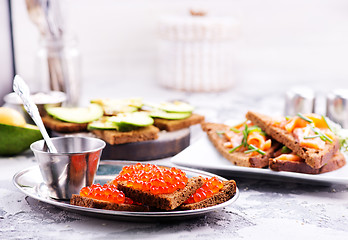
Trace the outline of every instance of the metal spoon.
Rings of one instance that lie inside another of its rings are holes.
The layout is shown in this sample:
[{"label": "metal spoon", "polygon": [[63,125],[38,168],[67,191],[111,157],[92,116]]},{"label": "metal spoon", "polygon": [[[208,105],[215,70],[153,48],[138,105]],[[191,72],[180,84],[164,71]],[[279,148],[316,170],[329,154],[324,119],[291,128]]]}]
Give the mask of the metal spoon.
[{"label": "metal spoon", "polygon": [[28,86],[24,81],[19,75],[16,75],[13,82],[13,89],[22,100],[24,107],[30,116],[38,127],[48,147],[50,153],[57,153],[57,150],[53,144],[45,128],[40,115],[38,109],[36,105],[32,100],[30,96],[30,91]]}]

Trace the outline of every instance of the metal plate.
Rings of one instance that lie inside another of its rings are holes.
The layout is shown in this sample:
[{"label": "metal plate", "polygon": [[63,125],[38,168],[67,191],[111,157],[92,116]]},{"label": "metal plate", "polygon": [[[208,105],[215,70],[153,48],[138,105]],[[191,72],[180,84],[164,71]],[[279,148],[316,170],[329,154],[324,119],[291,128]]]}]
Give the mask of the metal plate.
[{"label": "metal plate", "polygon": [[[35,199],[63,209],[85,215],[102,218],[106,218],[118,220],[133,221],[140,222],[182,220],[190,218],[203,216],[213,211],[220,210],[236,201],[239,195],[239,191],[238,188],[233,198],[221,204],[206,208],[194,210],[174,211],[152,212],[131,212],[106,210],[82,207],[71,205],[66,201],[59,201],[49,197],[47,188],[43,182],[39,168],[36,166],[20,171],[14,175],[13,180],[15,186],[25,194]],[[99,166],[95,182],[103,184],[115,177],[115,175],[121,171],[123,166],[133,164],[136,162],[112,161],[103,161]],[[202,171],[185,168],[179,168],[185,171],[188,177],[200,176],[207,177],[217,176],[221,180],[225,181],[226,179],[213,174]]]},{"label": "metal plate", "polygon": [[172,163],[183,166],[202,169],[225,176],[232,177],[244,177],[261,179],[265,179],[273,181],[280,181],[315,184],[323,185],[340,184],[348,184],[348,164],[339,169],[326,173],[311,175],[313,174],[308,174],[292,172],[279,172],[268,169],[253,168],[247,167],[236,166],[222,156],[215,148],[206,135],[171,159]]}]

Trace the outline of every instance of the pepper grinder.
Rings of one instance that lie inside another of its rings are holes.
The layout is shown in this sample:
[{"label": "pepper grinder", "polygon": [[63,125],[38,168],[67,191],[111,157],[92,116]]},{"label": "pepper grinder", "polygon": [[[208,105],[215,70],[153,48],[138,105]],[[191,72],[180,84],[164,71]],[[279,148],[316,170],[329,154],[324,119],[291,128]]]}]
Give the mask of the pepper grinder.
[{"label": "pepper grinder", "polygon": [[343,128],[348,128],[348,89],[335,89],[328,93],[326,101],[327,106],[326,107],[326,114],[328,118],[335,122],[340,124]]},{"label": "pepper grinder", "polygon": [[315,94],[313,90],[309,88],[305,87],[295,87],[286,92],[285,97],[285,115],[288,116],[293,116],[297,114],[298,113],[313,113],[315,110]]}]

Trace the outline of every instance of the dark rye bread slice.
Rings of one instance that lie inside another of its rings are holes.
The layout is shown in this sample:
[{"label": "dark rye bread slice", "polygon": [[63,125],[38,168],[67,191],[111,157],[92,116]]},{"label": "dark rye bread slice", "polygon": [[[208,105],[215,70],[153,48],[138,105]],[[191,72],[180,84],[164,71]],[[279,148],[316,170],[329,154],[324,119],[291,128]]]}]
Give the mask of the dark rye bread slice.
[{"label": "dark rye bread slice", "polygon": [[88,123],[73,123],[61,121],[52,117],[48,115],[46,115],[42,117],[43,122],[45,126],[46,127],[57,132],[65,133],[69,133],[86,131]]},{"label": "dark rye bread slice", "polygon": [[118,182],[117,188],[121,191],[128,197],[132,199],[137,202],[139,202],[145,205],[159,209],[166,210],[172,210],[178,207],[184,202],[199,188],[203,185],[204,181],[202,177],[193,177],[188,179],[188,182],[184,189],[179,189],[172,193],[163,194],[159,194],[155,195],[148,191],[144,191],[130,187],[128,187],[126,182]]},{"label": "dark rye bread slice", "polygon": [[145,212],[149,211],[149,207],[148,206],[140,205],[122,204],[118,204],[110,202],[99,200],[94,199],[86,197],[83,197],[79,195],[75,194],[73,194],[71,199],[70,200],[70,204],[84,207],[101,209],[119,211],[128,211],[141,212]]},{"label": "dark rye bread slice", "polygon": [[187,128],[193,125],[198,124],[204,121],[204,116],[196,114],[192,114],[191,116],[185,119],[175,120],[171,120],[158,118],[154,118],[154,125],[160,129],[162,130],[171,131],[175,131],[180,129]]},{"label": "dark rye bread slice", "polygon": [[338,150],[339,148],[339,141],[337,138],[333,140],[333,143],[326,143],[324,149],[319,151],[319,150],[306,147],[301,147],[299,142],[295,138],[292,134],[287,132],[286,130],[276,126],[273,126],[273,120],[271,117],[258,113],[249,111],[246,115],[246,118],[251,121],[258,126],[269,135],[274,139],[283,144],[293,151],[295,154],[304,159],[307,164],[313,168],[318,169],[325,165]]},{"label": "dark rye bread slice", "polygon": [[333,171],[342,167],[346,164],[345,156],[340,152],[338,151],[325,165],[320,168],[316,169],[311,167],[307,164],[305,162],[302,158],[300,162],[296,161],[281,160],[275,159],[270,159],[269,168],[275,171],[283,171],[294,172],[310,174],[318,174]]},{"label": "dark rye bread slice", "polygon": [[150,140],[154,140],[158,138],[158,134],[159,130],[158,128],[152,125],[144,127],[142,127],[138,129],[127,132],[121,132],[114,130],[96,130],[98,129],[91,130],[96,136],[104,140],[110,144],[111,145],[128,143],[146,141]]},{"label": "dark rye bread slice", "polygon": [[230,180],[228,181],[224,181],[223,184],[223,188],[217,193],[210,197],[199,202],[188,204],[182,204],[179,209],[186,210],[192,210],[204,208],[214,206],[220,204],[229,200],[235,195],[236,191],[236,184],[234,180]]},{"label": "dark rye bread slice", "polygon": [[280,145],[276,142],[272,141],[272,147],[267,151],[265,155],[260,155],[260,154],[253,156],[248,155],[243,152],[236,152],[230,153],[228,148],[225,147],[224,144],[227,140],[223,134],[219,134],[216,132],[223,131],[228,131],[230,128],[230,126],[224,124],[214,123],[208,123],[206,122],[201,124],[203,130],[207,133],[208,137],[215,147],[224,157],[235,165],[240,166],[246,167],[263,168],[268,166],[269,162],[269,158],[273,157],[274,153]]}]

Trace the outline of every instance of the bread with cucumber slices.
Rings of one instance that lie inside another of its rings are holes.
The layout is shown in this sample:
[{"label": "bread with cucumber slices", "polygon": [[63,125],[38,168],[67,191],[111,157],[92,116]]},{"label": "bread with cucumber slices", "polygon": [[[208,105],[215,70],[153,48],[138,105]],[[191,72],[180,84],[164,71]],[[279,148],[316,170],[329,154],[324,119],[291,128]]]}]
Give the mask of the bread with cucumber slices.
[{"label": "bread with cucumber slices", "polygon": [[115,116],[109,117],[103,117],[97,121],[93,122],[88,125],[88,129],[92,132],[98,137],[104,140],[112,145],[145,141],[154,140],[158,138],[159,129],[152,125],[155,121],[145,112],[134,112],[130,113],[120,113]]},{"label": "bread with cucumber slices", "polygon": [[275,152],[280,146],[276,141],[272,141],[271,147],[266,151],[265,151],[264,155],[260,154],[255,155],[251,156],[251,155],[243,151],[239,152],[238,151],[232,152],[230,148],[226,147],[225,144],[228,140],[224,133],[230,130],[231,126],[225,125],[225,124],[205,122],[201,124],[202,129],[206,132],[209,139],[215,147],[222,155],[224,157],[235,165],[240,166],[246,167],[261,168],[268,167],[269,159],[273,157]]},{"label": "bread with cucumber slices", "polygon": [[152,125],[144,127],[143,127],[133,130],[125,132],[121,132],[116,130],[107,130],[91,129],[90,131],[93,133],[98,137],[102,139],[111,145],[130,143],[137,142],[145,141],[154,140],[158,138],[159,129]]},{"label": "bread with cucumber slices", "polygon": [[179,130],[185,128],[187,128],[193,125],[202,123],[204,120],[204,116],[196,114],[192,114],[187,117],[188,118],[180,119],[167,119],[155,117],[154,120],[154,125],[160,129],[160,130],[173,131]]},{"label": "bread with cucumber slices", "polygon": [[46,115],[42,117],[42,120],[45,126],[45,127],[57,132],[64,133],[70,133],[87,131],[87,129],[88,123],[79,123],[65,122],[58,119],[52,117],[48,115]]},{"label": "bread with cucumber slices", "polygon": [[154,118],[154,125],[161,130],[170,131],[174,131],[189,127],[196,124],[199,124],[204,121],[204,116],[193,113],[194,107],[189,104],[185,102],[179,101],[174,101],[172,102],[165,102],[158,104],[149,104],[148,106],[153,109],[149,113],[150,116]]},{"label": "bread with cucumber slices", "polygon": [[325,142],[323,149],[318,149],[302,146],[301,146],[299,141],[295,137],[292,133],[290,133],[285,129],[280,127],[275,124],[275,119],[269,116],[254,112],[250,111],[246,114],[246,118],[253,122],[274,139],[279,142],[283,144],[294,152],[295,154],[304,159],[305,163],[311,167],[315,169],[321,168],[330,161],[330,160],[337,152],[339,148],[339,142],[338,138],[332,139],[332,142]]},{"label": "bread with cucumber slices", "polygon": [[88,123],[96,120],[103,116],[103,109],[99,105],[95,104],[91,104],[87,107],[47,107],[46,109],[47,115],[42,118],[43,122],[46,127],[57,132],[68,133],[86,131]]}]

